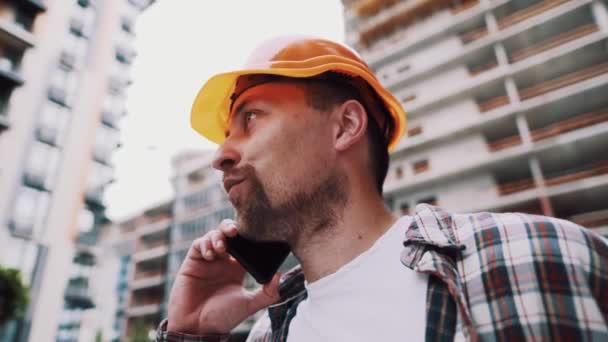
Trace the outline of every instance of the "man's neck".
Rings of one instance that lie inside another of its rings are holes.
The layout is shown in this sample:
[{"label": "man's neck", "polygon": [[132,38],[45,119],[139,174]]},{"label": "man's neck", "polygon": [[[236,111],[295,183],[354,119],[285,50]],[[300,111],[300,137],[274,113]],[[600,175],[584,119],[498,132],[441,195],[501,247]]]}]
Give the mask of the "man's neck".
[{"label": "man's neck", "polygon": [[291,249],[300,262],[306,279],[310,283],[335,272],[342,266],[370,248],[378,238],[384,234],[394,223],[397,219],[385,206],[379,195],[370,199],[369,196],[362,196],[360,201],[349,200],[335,225],[311,234],[304,234],[300,236],[297,242]]}]

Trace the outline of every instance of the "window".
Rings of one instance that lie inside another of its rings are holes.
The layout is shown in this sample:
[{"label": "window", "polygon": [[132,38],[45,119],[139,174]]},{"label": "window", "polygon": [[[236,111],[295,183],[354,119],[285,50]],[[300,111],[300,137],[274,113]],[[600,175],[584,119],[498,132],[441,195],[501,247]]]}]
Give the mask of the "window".
[{"label": "window", "polygon": [[47,101],[44,105],[41,112],[36,133],[39,140],[52,145],[60,146],[63,142],[65,135],[65,131],[69,122],[69,114],[66,108],[56,103],[49,101]]},{"label": "window", "polygon": [[28,11],[23,10],[20,6],[18,6],[15,11],[16,11],[15,16],[15,23],[22,28],[27,31],[31,31],[33,25],[34,19],[34,18],[33,14],[28,12]]},{"label": "window", "polygon": [[425,172],[429,170],[429,164],[428,159],[423,159],[425,160],[420,160],[413,163],[413,166],[414,174],[417,174]]},{"label": "window", "polygon": [[30,236],[39,236],[41,227],[45,220],[49,201],[48,193],[31,188],[23,185],[18,191],[15,201],[12,219],[12,224],[16,234]]},{"label": "window", "polygon": [[406,96],[401,99],[402,104],[403,103],[406,103],[412,101],[416,99],[416,95],[412,94],[407,96]]},{"label": "window", "polygon": [[54,71],[51,77],[50,83],[49,94],[49,99],[59,104],[66,106],[70,106],[72,103],[76,89],[77,83],[76,73],[59,68]]},{"label": "window", "polygon": [[94,214],[90,211],[85,209],[80,211],[80,213],[78,217],[78,226],[79,232],[89,232],[93,229],[94,225]]},{"label": "window", "polygon": [[413,137],[419,135],[423,132],[423,130],[421,126],[415,126],[408,130],[408,137]]},{"label": "window", "polygon": [[123,17],[121,21],[121,30],[129,34],[133,34],[134,32],[133,27],[133,23],[129,18],[125,17]]},{"label": "window", "polygon": [[32,241],[8,235],[7,238],[9,240],[4,242],[11,247],[0,250],[0,260],[2,260],[2,266],[19,269],[26,284],[30,284],[32,279],[39,251],[39,246]]},{"label": "window", "polygon": [[417,201],[418,204],[423,203],[435,206],[437,205],[437,198],[434,196],[428,196],[430,197],[423,198]]},{"label": "window", "polygon": [[24,179],[27,184],[42,190],[52,190],[58,169],[60,156],[60,151],[56,148],[37,141],[34,141],[31,146],[24,170]]},{"label": "window", "polygon": [[105,126],[101,126],[97,129],[95,141],[94,156],[96,160],[100,162],[105,164],[109,164],[113,152],[117,147],[120,139],[118,131],[112,128]]},{"label": "window", "polygon": [[396,179],[401,179],[403,176],[403,168],[401,166],[397,166],[395,169],[395,175]]},{"label": "window", "polygon": [[398,67],[396,70],[397,73],[402,73],[409,70],[410,69],[410,65],[405,65]]},{"label": "window", "polygon": [[88,190],[97,190],[102,188],[111,182],[113,178],[113,168],[93,161],[93,166],[92,171],[89,175],[88,182]]}]

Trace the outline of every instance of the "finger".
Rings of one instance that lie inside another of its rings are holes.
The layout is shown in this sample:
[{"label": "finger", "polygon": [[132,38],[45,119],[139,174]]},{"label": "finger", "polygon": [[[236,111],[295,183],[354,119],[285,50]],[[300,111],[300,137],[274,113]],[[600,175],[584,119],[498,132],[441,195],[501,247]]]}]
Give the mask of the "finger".
[{"label": "finger", "polygon": [[205,260],[210,261],[214,260],[215,254],[213,250],[213,248],[211,244],[210,234],[208,232],[202,239],[201,237],[200,245],[201,255]]},{"label": "finger", "polygon": [[279,301],[280,297],[279,292],[279,286],[281,274],[278,271],[274,276],[269,283],[266,284],[261,288],[253,292],[248,308],[250,311],[250,315],[273,304]]},{"label": "finger", "polygon": [[219,224],[219,229],[223,234],[227,236],[232,237],[236,235],[238,231],[235,221],[230,219],[224,219],[220,225]]},{"label": "finger", "polygon": [[213,230],[215,231],[211,232],[210,237],[211,244],[214,249],[214,251],[217,255],[221,255],[225,254],[226,250],[226,246],[224,240],[224,234],[219,230]]}]

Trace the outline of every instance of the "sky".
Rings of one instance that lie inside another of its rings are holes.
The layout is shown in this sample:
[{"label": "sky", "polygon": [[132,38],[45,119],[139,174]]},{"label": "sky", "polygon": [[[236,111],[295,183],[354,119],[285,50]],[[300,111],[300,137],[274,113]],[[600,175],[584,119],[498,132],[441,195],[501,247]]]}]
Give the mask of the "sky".
[{"label": "sky", "polygon": [[344,42],[343,10],[340,0],[259,0],[255,1],[237,0],[210,1],[194,0],[159,0],[139,17],[136,27],[136,49],[138,54],[133,65],[133,83],[127,91],[127,115],[121,122],[121,135],[122,147],[115,154],[113,161],[116,167],[115,182],[108,188],[105,198],[109,217],[114,220],[124,219],[172,196],[171,177],[171,157],[183,150],[215,150],[217,146],[193,132],[189,123],[190,108],[197,92],[207,79],[217,73],[239,68],[257,44],[273,36],[288,34],[308,34]]}]

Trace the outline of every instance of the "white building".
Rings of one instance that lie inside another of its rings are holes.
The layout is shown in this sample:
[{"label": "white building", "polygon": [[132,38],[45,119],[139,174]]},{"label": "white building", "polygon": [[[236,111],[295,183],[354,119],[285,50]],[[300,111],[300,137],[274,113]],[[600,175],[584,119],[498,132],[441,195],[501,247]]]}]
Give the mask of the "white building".
[{"label": "white building", "polygon": [[418,202],[429,202],[457,212],[485,210],[530,212],[566,218],[603,234],[608,234],[608,95],[608,1],[602,0],[415,0],[405,1],[383,0],[344,1],[348,44],[355,47],[375,71],[383,84],[401,100],[409,115],[407,136],[391,155],[391,164],[385,186],[385,198],[395,211],[409,212]]}]

